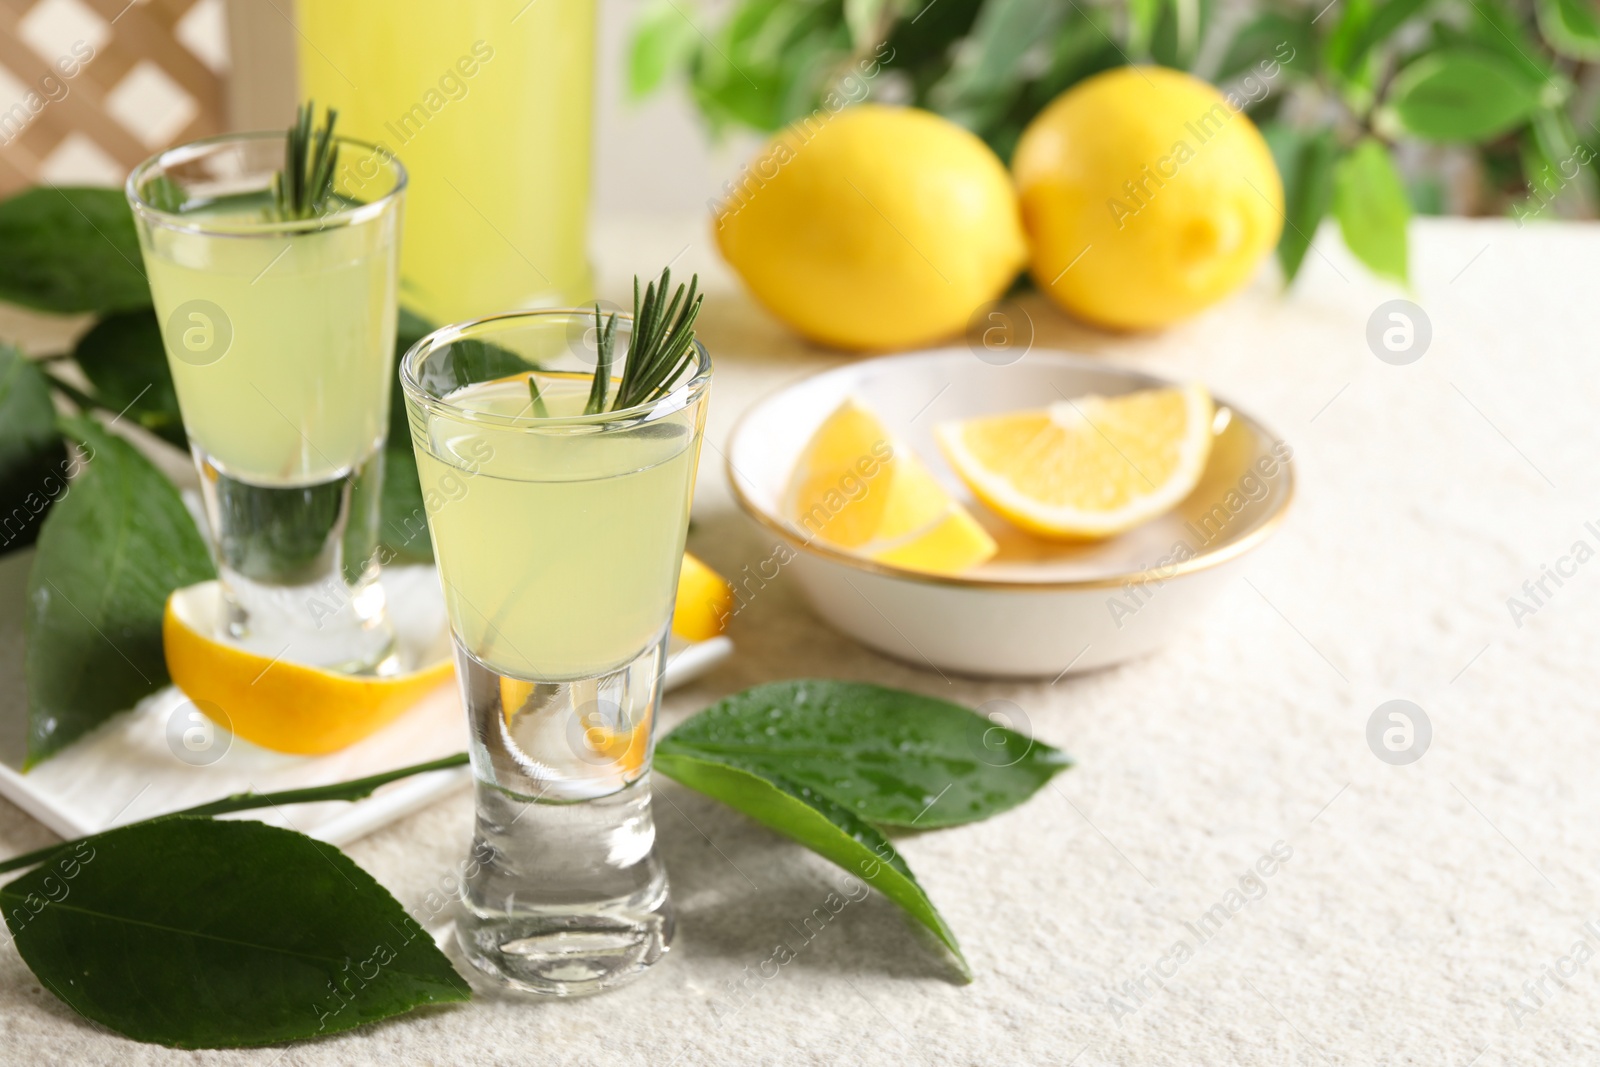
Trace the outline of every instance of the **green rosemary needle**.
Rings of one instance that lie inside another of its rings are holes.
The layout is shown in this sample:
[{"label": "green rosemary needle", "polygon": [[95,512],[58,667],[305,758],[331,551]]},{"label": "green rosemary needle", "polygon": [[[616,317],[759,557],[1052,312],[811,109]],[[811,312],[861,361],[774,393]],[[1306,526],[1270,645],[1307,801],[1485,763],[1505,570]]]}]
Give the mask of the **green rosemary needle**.
[{"label": "green rosemary needle", "polygon": [[605,411],[614,358],[615,336],[619,318],[614,312],[608,320],[603,320],[598,302],[594,308],[597,337],[597,361],[585,410],[586,415],[599,413]]},{"label": "green rosemary needle", "polygon": [[332,136],[338,111],[327,108],[321,128],[313,130],[315,104],[308,101],[297,109],[296,121],[286,133],[284,168],[273,177],[272,188],[274,206],[278,219],[287,221],[313,218],[324,211],[333,195],[334,174],[339,148]]},{"label": "green rosemary needle", "polygon": [[537,372],[529,374],[528,381],[533,415],[538,418],[549,418],[549,413],[537,380]]}]

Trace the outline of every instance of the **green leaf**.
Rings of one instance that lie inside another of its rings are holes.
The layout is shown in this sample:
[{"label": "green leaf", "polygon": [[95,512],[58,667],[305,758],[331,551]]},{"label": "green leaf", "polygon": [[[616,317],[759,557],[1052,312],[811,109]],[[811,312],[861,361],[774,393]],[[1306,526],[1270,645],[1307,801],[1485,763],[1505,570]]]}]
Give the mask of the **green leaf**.
[{"label": "green leaf", "polygon": [[934,934],[950,952],[964,979],[971,980],[971,971],[952,932],[891,843],[881,833],[826,796],[774,774],[762,773],[700,758],[683,752],[664,752],[657,750],[654,768],[685,785],[733,807],[774,830],[792,838],[878,889]]},{"label": "green leaf", "polygon": [[1516,196],[1508,206],[1509,213],[1520,221],[1552,211],[1561,216],[1569,214],[1582,215],[1590,191],[1578,182],[1581,172],[1595,157],[1582,143],[1564,108],[1546,108],[1536,112],[1528,128],[1519,139],[1515,156],[1500,154],[1500,163],[1508,173],[1502,187],[1516,185]]},{"label": "green leaf", "polygon": [[1600,59],[1600,13],[1591,0],[1538,0],[1535,4],[1540,31],[1553,50],[1570,58],[1582,60]]},{"label": "green leaf", "polygon": [[446,361],[427,361],[421,371],[420,384],[442,395],[475,382],[522,373],[535,369],[535,365],[509,349],[473,338],[467,338],[450,342],[454,356],[445,368]]},{"label": "green leaf", "polygon": [[[391,409],[385,451],[385,470],[380,507],[380,541],[393,562],[432,562],[433,555],[403,389],[397,384],[391,389]],[[431,323],[407,309],[401,308],[396,339],[396,364],[410,348],[435,328]]]},{"label": "green leaf", "polygon": [[1541,103],[1541,84],[1529,80],[1523,71],[1495,54],[1473,49],[1458,49],[1428,53],[1402,69],[1390,86],[1385,107],[1406,132],[1429,141],[1476,142],[1490,139],[1525,123]]},{"label": "green leaf", "polygon": [[1332,29],[1328,34],[1323,47],[1323,61],[1331,72],[1345,79],[1356,78],[1368,56],[1360,46],[1374,12],[1374,0],[1347,0],[1338,12]]},{"label": "green leaf", "polygon": [[1356,42],[1356,51],[1363,56],[1384,42],[1408,20],[1423,10],[1428,5],[1428,0],[1389,0],[1374,11],[1364,25]]},{"label": "green leaf", "polygon": [[927,91],[929,102],[941,113],[963,122],[958,112],[990,104],[1002,106],[1021,91],[1022,85],[1016,70],[1026,54],[1041,41],[1050,39],[1061,20],[1062,8],[1032,0],[985,0],[970,35],[958,50],[947,74]]},{"label": "green leaf", "polygon": [[36,764],[168,682],[160,633],[166,596],[174,590],[215,576],[209,550],[172,484],[132,446],[85,417],[61,420],[67,435],[83,444],[86,460],[68,492],[51,511],[42,528],[28,583],[26,674],[30,708],[27,765]]},{"label": "green leaf", "polygon": [[1522,14],[1497,0],[1473,0],[1469,18],[1463,31],[1451,29],[1442,20],[1434,24],[1436,36],[1453,46],[1466,45],[1494,53],[1520,71],[1529,82],[1542,84],[1556,81],[1554,68],[1547,52],[1527,30]]},{"label": "green leaf", "polygon": [[1426,6],[1428,0],[1388,0],[1380,6],[1373,0],[1351,0],[1344,8],[1325,45],[1324,58],[1330,70],[1346,82],[1346,94],[1356,99],[1363,108],[1371,104],[1370,89],[1374,50],[1385,41],[1402,25]]},{"label": "green leaf", "polygon": [[1422,175],[1407,184],[1408,200],[1415,215],[1440,216],[1447,214],[1446,192],[1443,181],[1436,175]]},{"label": "green leaf", "polygon": [[[1051,48],[1048,65],[1037,81],[1028,88],[1023,109],[1013,115],[1018,129],[1063,91],[1093,74],[1122,65],[1125,61],[1118,47],[1109,37],[1110,26],[1100,9],[1086,11],[1075,7],[1057,31]],[[1003,153],[1001,158],[1009,158],[1009,153]]]},{"label": "green leaf", "polygon": [[[403,390],[397,386],[391,392],[390,425],[384,454],[385,468],[380,504],[379,538],[390,562],[430,562],[433,558],[432,549]],[[421,383],[442,394],[469,383],[527,372],[536,366],[509,349],[475,339],[466,339],[451,343],[457,358],[448,361],[449,371],[443,370],[444,361],[433,361],[425,365]],[[430,322],[402,308],[397,330],[396,360],[435,328]]]},{"label": "green leaf", "polygon": [[[1001,159],[1009,163],[1022,132],[1035,115],[1064,90],[1097,73],[1124,65],[1127,59],[1111,35],[1117,32],[1105,8],[1070,7],[1061,23],[1039,47],[1024,58],[1030,67],[1042,60],[1045,64],[1035,80],[1016,79],[1014,87],[1002,87],[987,98],[952,113],[948,116],[978,133]],[[923,21],[946,2],[942,0]],[[1029,284],[1020,275],[1019,284]]]},{"label": "green leaf", "polygon": [[693,25],[686,14],[670,0],[657,0],[645,6],[634,27],[627,58],[627,86],[630,97],[636,100],[644,98],[656,90],[674,72],[686,67],[700,40]]},{"label": "green leaf", "polygon": [[[835,113],[860,95],[848,96],[838,90],[831,76],[848,69],[848,53],[842,49],[847,38],[840,34],[814,33],[799,38],[785,55],[777,72],[774,88],[775,115],[781,126],[814,114],[826,104],[825,116]],[[862,80],[854,79],[852,93],[863,94],[868,89]]]},{"label": "green leaf", "polygon": [[[1127,34],[1129,51],[1134,58],[1148,57],[1156,23],[1169,0],[1127,0],[1128,28]],[[1035,5],[1043,8],[1048,5]]]},{"label": "green leaf", "polygon": [[380,504],[379,542],[385,550],[384,563],[426,563],[434,561],[423,496],[413,447],[407,430],[402,435],[387,442],[384,453],[386,469]]},{"label": "green leaf", "polygon": [[922,5],[897,21],[887,41],[890,58],[886,58],[886,66],[906,73],[913,80],[919,104],[925,97],[926,89],[946,73],[952,47],[970,32],[984,0],[938,0],[937,3]]},{"label": "green leaf", "polygon": [[873,824],[928,829],[978,821],[1022,803],[1071,762],[1061,751],[948,701],[875,685],[831,680],[805,679],[770,683],[727,697],[685,721],[658,743],[657,754],[679,754],[736,767],[767,777],[777,776],[820,793]]},{"label": "green leaf", "polygon": [[113,830],[56,853],[49,863],[0,888],[0,907],[23,959],[48,989],[83,1016],[136,1040],[183,1048],[227,1048],[274,1044],[344,1031],[424,1005],[468,1000],[470,989],[426,933],[381,885],[332,845],[257,822],[178,817]]},{"label": "green leaf", "polygon": [[116,313],[101,320],[79,340],[72,355],[95,389],[96,400],[113,412],[117,412],[184,451],[188,444],[158,322],[152,309]]},{"label": "green leaf", "polygon": [[1285,195],[1285,225],[1276,251],[1287,288],[1294,281],[1331,202],[1333,169],[1340,152],[1332,131],[1324,130],[1305,135],[1280,124],[1272,124],[1262,129],[1280,172]]},{"label": "green leaf", "polygon": [[356,584],[369,563],[375,560],[381,565],[387,560],[393,562],[385,553],[380,552],[382,515],[387,458],[394,453],[385,443],[384,449],[358,470],[357,475],[349,481],[349,504],[341,542],[342,572],[347,583]]},{"label": "green leaf", "polygon": [[[395,345],[395,373],[398,378],[400,362],[408,351],[436,328],[434,324],[409,309],[402,307],[398,314]],[[389,440],[393,441],[397,437],[408,439],[409,429],[407,410],[402,389],[397,382],[391,390]]]},{"label": "green leaf", "polygon": [[1167,0],[1161,7],[1151,38],[1150,52],[1153,59],[1163,65],[1186,70],[1192,67],[1211,22],[1213,0]]},{"label": "green leaf", "polygon": [[887,0],[843,0],[842,10],[845,21],[850,33],[851,45],[858,50],[867,48],[878,43],[881,21],[888,4]]},{"label": "green leaf", "polygon": [[0,343],[0,554],[33,544],[47,511],[66,489],[67,453],[56,425],[56,415],[46,378],[37,366],[12,346]]},{"label": "green leaf", "polygon": [[62,313],[90,312],[103,313],[147,307],[151,301],[132,215],[120,190],[93,188],[33,188],[0,203],[0,300],[46,311]]},{"label": "green leaf", "polygon": [[1276,62],[1286,69],[1303,74],[1310,74],[1315,66],[1315,39],[1311,19],[1314,13],[1302,12],[1292,16],[1276,12],[1265,12],[1242,27],[1231,42],[1213,80],[1220,83],[1248,71],[1261,74],[1261,64]]},{"label": "green leaf", "polygon": [[788,0],[742,0],[709,44],[698,48],[691,66],[691,89],[698,107],[714,124],[735,123],[768,132],[814,109],[825,87],[825,79],[851,57],[849,33],[838,4],[793,3]]},{"label": "green leaf", "polygon": [[1411,213],[1404,186],[1385,146],[1374,138],[1368,138],[1359,144],[1336,165],[1334,173],[1333,212],[1339,223],[1346,245],[1373,273],[1408,284],[1407,227]]},{"label": "green leaf", "polygon": [[[1544,108],[1535,113],[1532,119],[1530,130],[1546,165],[1551,169],[1551,180],[1562,182],[1571,180],[1575,174],[1561,172],[1563,164],[1572,165],[1582,165],[1583,161],[1576,158],[1580,142],[1575,128],[1567,112],[1560,108]],[[1535,180],[1535,175],[1529,172],[1530,180]]]},{"label": "green leaf", "polygon": [[359,466],[355,477],[311,486],[262,488],[236,479],[221,470],[215,472],[211,487],[222,530],[226,531],[217,544],[217,555],[230,569],[249,579],[293,585],[310,585],[326,576],[324,550],[330,539],[340,539],[347,581],[352,581],[377,550],[378,503],[381,498],[382,466],[375,460]]}]

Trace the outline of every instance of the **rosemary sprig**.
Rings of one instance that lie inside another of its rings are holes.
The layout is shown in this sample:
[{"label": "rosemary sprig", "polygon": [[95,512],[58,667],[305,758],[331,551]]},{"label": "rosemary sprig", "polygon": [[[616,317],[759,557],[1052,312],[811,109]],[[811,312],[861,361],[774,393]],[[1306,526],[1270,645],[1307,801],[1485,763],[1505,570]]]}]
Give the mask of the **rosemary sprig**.
[{"label": "rosemary sprig", "polygon": [[286,133],[284,168],[273,177],[272,190],[277,217],[282,220],[300,220],[312,218],[323,212],[333,194],[334,172],[338,155],[338,145],[332,138],[337,116],[337,110],[327,108],[321,128],[313,130],[315,104],[309,101],[298,108],[295,124]]},{"label": "rosemary sprig", "polygon": [[[665,299],[671,280],[670,267],[641,294],[637,275],[634,280],[634,313],[629,354],[614,395],[611,391],[619,315],[604,316],[598,303],[594,307],[594,326],[597,338],[596,365],[584,411],[585,415],[616,411],[652,402],[665,396],[693,358],[694,327],[704,296],[698,293],[698,275],[693,276],[687,288],[680,284],[669,302]],[[550,417],[535,372],[527,377],[533,413],[538,418]]]},{"label": "rosemary sprig", "polygon": [[[641,297],[637,275],[634,281],[634,319],[629,353],[611,410],[619,410],[651,402],[665,395],[693,357],[694,326],[704,295],[697,295],[698,275],[693,276],[687,288],[680,284],[669,303],[665,300],[671,281],[670,268],[664,270],[658,282],[649,284]],[[601,363],[607,368],[611,367],[615,333],[614,323],[602,337]]]}]

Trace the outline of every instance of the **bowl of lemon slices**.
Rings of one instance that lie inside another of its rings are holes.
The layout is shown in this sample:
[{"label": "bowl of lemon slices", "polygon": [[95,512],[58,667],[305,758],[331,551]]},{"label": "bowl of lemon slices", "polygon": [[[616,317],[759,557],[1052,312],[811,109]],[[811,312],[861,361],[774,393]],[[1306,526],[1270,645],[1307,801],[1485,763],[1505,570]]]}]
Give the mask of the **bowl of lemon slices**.
[{"label": "bowl of lemon slices", "polygon": [[734,427],[726,454],[730,485],[741,508],[777,541],[807,600],[827,623],[876,650],[938,671],[996,677],[1051,677],[1115,664],[1153,651],[1203,615],[1206,605],[1249,552],[1271,536],[1285,516],[1294,488],[1293,450],[1255,418],[1193,382],[1172,382],[1072,354],[1033,352],[1015,364],[996,366],[956,349],[859,361],[803,380],[757,402]]}]

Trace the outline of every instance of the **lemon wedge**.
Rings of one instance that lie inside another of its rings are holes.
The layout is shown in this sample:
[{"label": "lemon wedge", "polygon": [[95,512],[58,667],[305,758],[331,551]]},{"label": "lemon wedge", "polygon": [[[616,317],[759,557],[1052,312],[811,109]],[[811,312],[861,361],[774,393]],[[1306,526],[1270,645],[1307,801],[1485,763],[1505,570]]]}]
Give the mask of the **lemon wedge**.
[{"label": "lemon wedge", "polygon": [[672,633],[687,640],[696,642],[710,639],[722,633],[733,610],[734,590],[724,578],[691,554],[685,553],[682,560],[672,623]]},{"label": "lemon wedge", "polygon": [[214,706],[226,721],[217,723],[237,736],[274,751],[302,755],[321,755],[341,749],[376,732],[416,704],[423,696],[452,677],[454,667],[448,658],[412,672],[388,677],[356,676],[268,658],[215,639],[215,620],[222,596],[217,581],[208,581],[174,591],[168,598],[163,619],[163,643],[167,668],[174,683],[204,712]]},{"label": "lemon wedge", "polygon": [[840,405],[812,436],[792,473],[786,496],[786,514],[805,536],[883,563],[931,573],[956,574],[994,557],[997,543],[961,504],[952,498],[910,449],[894,440],[877,417],[853,398]]},{"label": "lemon wedge", "polygon": [[[163,619],[163,642],[167,668],[174,683],[205,713],[210,706],[220,710],[221,726],[256,745],[289,754],[316,755],[337,751],[376,732],[416,704],[427,693],[453,676],[453,665],[448,658],[402,675],[379,677],[351,675],[264,657],[213,637],[221,590],[215,580],[176,590],[168,598]],[[723,632],[735,597],[730,584],[687,552],[683,558],[672,632],[690,641],[706,640]],[[586,724],[585,737],[598,752],[627,762],[639,746],[636,730],[615,734],[598,724]],[[502,678],[502,699],[509,713],[522,706],[532,690],[532,683]]]},{"label": "lemon wedge", "polygon": [[1053,404],[1046,408],[943,423],[936,427],[937,439],[951,466],[984,504],[1020,527],[1046,538],[1077,540],[1101,539],[1123,532],[1172,508],[1193,490],[1205,469],[1213,438],[1214,405],[1204,386],[1193,384],[1180,387],[1145,390],[1109,397],[1090,395]]}]

